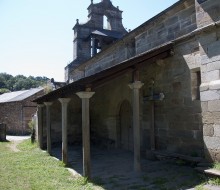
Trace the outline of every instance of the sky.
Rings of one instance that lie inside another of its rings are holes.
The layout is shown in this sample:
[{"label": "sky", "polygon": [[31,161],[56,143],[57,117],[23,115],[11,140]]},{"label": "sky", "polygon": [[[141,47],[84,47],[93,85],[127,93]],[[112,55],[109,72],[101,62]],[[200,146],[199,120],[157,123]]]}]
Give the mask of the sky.
[{"label": "sky", "polygon": [[[57,81],[64,81],[64,69],[73,59],[73,27],[76,23],[76,19],[79,19],[79,23],[86,23],[88,14],[87,9],[92,0],[0,0],[0,73],[4,72],[14,76],[20,74],[27,76],[45,76],[49,78],[53,78]],[[179,0],[138,0],[134,1],[130,0],[112,0],[113,6],[119,6],[119,9],[123,11],[123,24],[125,28],[133,30],[134,29],[154,16],[178,1]],[[97,3],[102,0],[95,0],[92,2]]]}]

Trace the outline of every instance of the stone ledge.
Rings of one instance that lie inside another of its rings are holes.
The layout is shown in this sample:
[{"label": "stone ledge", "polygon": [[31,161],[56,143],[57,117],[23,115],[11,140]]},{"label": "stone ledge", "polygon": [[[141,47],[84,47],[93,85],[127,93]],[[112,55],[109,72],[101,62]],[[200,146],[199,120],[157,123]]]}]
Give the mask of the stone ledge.
[{"label": "stone ledge", "polygon": [[203,173],[207,175],[209,175],[213,177],[213,176],[216,177],[220,177],[220,170],[207,168],[208,167],[196,167],[195,170],[201,173]]},{"label": "stone ledge", "polygon": [[209,90],[209,83],[202,83],[200,86],[200,92],[206,91]]},{"label": "stone ledge", "polygon": [[211,81],[209,84],[209,89],[213,90],[217,90],[220,89],[220,80],[214,80],[216,81]]},{"label": "stone ledge", "polygon": [[210,82],[202,83],[200,86],[200,92],[211,90],[219,90],[220,88],[220,80],[214,80]]}]

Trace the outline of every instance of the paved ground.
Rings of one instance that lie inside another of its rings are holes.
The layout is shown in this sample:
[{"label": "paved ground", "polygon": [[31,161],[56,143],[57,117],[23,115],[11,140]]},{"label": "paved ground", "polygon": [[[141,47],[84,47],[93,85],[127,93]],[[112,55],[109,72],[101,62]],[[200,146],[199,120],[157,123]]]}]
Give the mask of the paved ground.
[{"label": "paved ground", "polygon": [[14,142],[12,143],[11,143],[8,145],[11,150],[15,152],[19,152],[20,151],[17,147],[18,144],[24,140],[30,138],[30,136],[6,136],[6,140],[11,141],[9,142]]},{"label": "paved ground", "polygon": [[[201,176],[196,173],[193,168],[175,160],[153,161],[149,161],[145,159],[142,159],[142,173],[137,173],[133,172],[133,154],[130,152],[122,150],[113,150],[99,149],[94,147],[91,149],[92,155],[92,177],[93,181],[99,185],[102,185],[104,189],[109,190],[176,190],[191,190],[195,189],[194,187],[202,183],[204,179],[201,179]],[[80,174],[82,174],[82,154],[81,147],[78,146],[69,148],[69,159],[71,167]],[[53,148],[53,155],[60,159],[61,159],[61,147]],[[220,190],[220,187],[216,187],[206,186],[206,190]]]},{"label": "paved ground", "polygon": [[30,136],[11,136],[7,135],[6,138],[8,141],[19,141],[24,140],[30,138]]}]

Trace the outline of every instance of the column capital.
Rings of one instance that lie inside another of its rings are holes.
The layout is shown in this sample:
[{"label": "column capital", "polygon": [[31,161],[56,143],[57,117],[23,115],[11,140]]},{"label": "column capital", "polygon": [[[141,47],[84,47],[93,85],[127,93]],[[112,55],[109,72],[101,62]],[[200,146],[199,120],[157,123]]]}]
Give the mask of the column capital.
[{"label": "column capital", "polygon": [[37,107],[41,108],[45,106],[44,104],[37,104]]},{"label": "column capital", "polygon": [[72,99],[70,98],[59,98],[58,100],[62,103],[60,104],[68,103],[70,103],[68,102]]},{"label": "column capital", "polygon": [[140,81],[134,81],[134,82],[128,85],[131,89],[139,89],[145,84]]},{"label": "column capital", "polygon": [[45,102],[43,103],[47,106],[50,106],[54,103],[52,102]]},{"label": "column capital", "polygon": [[77,92],[76,94],[82,99],[88,99],[92,97],[95,93],[96,92],[91,92],[83,91],[81,92]]}]

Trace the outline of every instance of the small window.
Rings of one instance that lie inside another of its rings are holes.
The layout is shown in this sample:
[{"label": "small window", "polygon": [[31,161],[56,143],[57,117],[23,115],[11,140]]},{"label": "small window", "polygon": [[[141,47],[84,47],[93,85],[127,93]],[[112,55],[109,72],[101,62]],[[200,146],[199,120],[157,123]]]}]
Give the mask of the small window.
[{"label": "small window", "polygon": [[192,71],[191,74],[191,86],[192,100],[200,100],[200,93],[201,77],[201,72],[199,71]]}]

